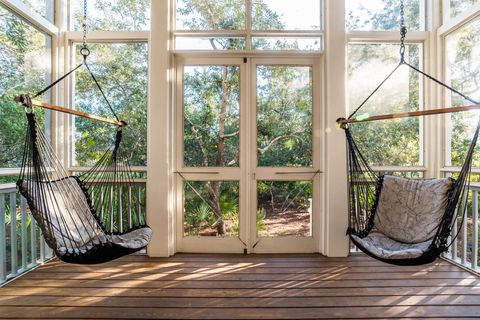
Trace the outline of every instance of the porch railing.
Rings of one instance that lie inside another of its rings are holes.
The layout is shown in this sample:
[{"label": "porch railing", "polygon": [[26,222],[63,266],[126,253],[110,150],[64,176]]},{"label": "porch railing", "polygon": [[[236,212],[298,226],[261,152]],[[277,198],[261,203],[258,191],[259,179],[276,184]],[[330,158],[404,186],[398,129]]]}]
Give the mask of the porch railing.
[{"label": "porch railing", "polygon": [[[17,191],[15,184],[11,183],[9,184],[0,184],[0,285],[11,279],[16,277],[53,257],[54,253],[46,244],[39,228],[30,213],[25,199]],[[145,212],[146,208],[146,179],[138,178],[132,186],[123,189],[128,195],[133,194],[141,199],[140,204],[141,208],[135,208],[140,212]],[[135,168],[137,172],[146,171],[139,168]],[[92,191],[97,192],[95,185]],[[83,170],[74,170],[78,172]]]},{"label": "porch railing", "polygon": [[40,230],[35,221],[31,216],[25,199],[18,193],[15,184],[0,184],[0,285],[5,282],[21,274],[53,257],[53,252],[46,244]]},{"label": "porch railing", "polygon": [[480,272],[478,267],[479,263],[479,201],[480,185],[470,186],[470,191],[467,200],[467,209],[466,216],[462,224],[462,219],[459,217],[455,223],[452,234],[456,234],[458,230],[459,232],[458,236],[454,239],[449,251],[444,254],[444,258],[445,258],[461,265],[475,272]]}]

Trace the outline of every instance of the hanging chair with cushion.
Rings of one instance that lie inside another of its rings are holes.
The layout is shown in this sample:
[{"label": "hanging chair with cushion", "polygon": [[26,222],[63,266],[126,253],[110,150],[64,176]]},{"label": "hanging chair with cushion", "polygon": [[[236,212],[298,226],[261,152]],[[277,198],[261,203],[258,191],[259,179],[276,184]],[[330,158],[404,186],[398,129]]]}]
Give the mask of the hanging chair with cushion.
[{"label": "hanging chair with cushion", "polygon": [[[480,118],[463,164],[457,178],[427,179],[410,179],[388,175],[380,175],[373,171],[367,162],[355,137],[355,123],[362,122],[463,111],[480,108],[477,102],[449,86],[421,71],[404,60],[405,45],[404,40],[407,31],[403,21],[403,0],[401,6],[401,36],[400,63],[360,105],[347,119],[341,118],[336,121],[345,132],[347,145],[349,225],[347,232],[353,242],[359,249],[374,258],[388,263],[400,265],[418,265],[432,262],[447,250],[458,234],[453,228],[457,221],[461,226],[465,217],[470,180],[472,160],[480,129]],[[400,66],[406,66],[474,104],[469,106],[419,111],[400,114],[393,114],[376,116],[362,115],[355,117],[358,112],[365,104],[394,73]]]},{"label": "hanging chair with cushion", "polygon": [[[136,187],[135,175],[130,167],[122,145],[122,132],[127,124],[119,119],[103,90],[87,63],[87,58],[90,53],[86,43],[87,24],[86,0],[84,1],[83,46],[80,51],[83,57],[83,62],[47,87],[32,96],[24,95],[14,98],[25,107],[28,124],[27,128],[21,172],[17,182],[18,189],[27,200],[31,213],[41,229],[47,243],[61,260],[72,263],[87,264],[106,262],[140,250],[146,247],[152,236],[152,231],[147,225],[142,200],[142,191]],[[112,145],[89,171],[75,176],[70,175],[63,167],[38,123],[34,111],[34,106],[50,109],[108,123],[117,126]],[[85,67],[116,120],[104,118],[33,100],[58,84],[82,66]]]},{"label": "hanging chair with cushion", "polygon": [[21,172],[17,184],[20,193],[26,198],[31,212],[41,229],[47,243],[61,260],[72,263],[89,264],[109,261],[145,248],[152,236],[152,230],[147,226],[140,193],[135,191],[135,177],[121,148],[122,130],[123,126],[117,130],[114,142],[90,171],[76,176],[71,176],[65,170],[37,122],[30,97],[24,96],[18,98],[26,108],[28,124]]}]

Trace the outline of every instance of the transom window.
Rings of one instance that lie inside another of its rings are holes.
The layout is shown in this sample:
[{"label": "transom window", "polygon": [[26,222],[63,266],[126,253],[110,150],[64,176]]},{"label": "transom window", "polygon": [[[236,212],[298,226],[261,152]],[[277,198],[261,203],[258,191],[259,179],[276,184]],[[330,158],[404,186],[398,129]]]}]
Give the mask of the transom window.
[{"label": "transom window", "polygon": [[317,0],[301,0],[297,1],[277,0],[210,0],[201,2],[190,0],[176,0],[175,38],[175,49],[180,50],[283,50],[318,51],[322,50],[322,38],[321,1]]}]

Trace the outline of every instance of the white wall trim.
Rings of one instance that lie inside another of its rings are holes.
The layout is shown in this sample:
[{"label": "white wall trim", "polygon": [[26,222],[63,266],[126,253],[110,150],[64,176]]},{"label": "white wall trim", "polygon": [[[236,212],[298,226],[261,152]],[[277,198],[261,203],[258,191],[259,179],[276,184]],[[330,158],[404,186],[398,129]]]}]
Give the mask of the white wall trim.
[{"label": "white wall trim", "polygon": [[169,50],[170,43],[170,1],[151,1],[151,26],[149,52],[148,131],[147,137],[148,141],[147,160],[148,175],[147,180],[147,222],[153,230],[153,237],[147,248],[147,255],[154,257],[166,257],[174,254],[175,244],[175,220],[172,197],[173,193],[172,172],[173,161],[172,157],[171,142],[173,130],[173,120],[171,106],[171,100],[172,76]]},{"label": "white wall trim", "polygon": [[324,239],[324,249],[322,253],[331,257],[347,256],[349,249],[349,241],[345,233],[348,225],[346,157],[345,136],[343,131],[336,126],[335,120],[346,115],[346,40],[345,25],[345,2],[336,0],[325,0],[326,40],[326,62],[325,66],[326,78],[326,104],[324,121],[326,150],[326,166],[325,177],[326,181],[325,210],[325,221],[323,233]]}]

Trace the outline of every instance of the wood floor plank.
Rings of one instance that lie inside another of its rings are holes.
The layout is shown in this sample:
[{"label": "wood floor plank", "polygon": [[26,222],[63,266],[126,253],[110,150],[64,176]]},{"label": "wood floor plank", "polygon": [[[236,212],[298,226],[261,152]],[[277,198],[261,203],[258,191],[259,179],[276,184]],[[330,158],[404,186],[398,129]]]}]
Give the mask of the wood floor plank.
[{"label": "wood floor plank", "polygon": [[184,273],[125,273],[102,273],[98,272],[80,273],[75,274],[62,272],[50,273],[43,273],[37,272],[28,274],[23,277],[24,280],[111,280],[148,280],[169,281],[173,280],[180,281],[277,281],[304,281],[327,280],[382,280],[405,279],[477,279],[477,277],[467,271],[457,271],[448,272],[426,272],[424,271],[412,272],[370,273],[336,272],[332,273],[310,274],[297,273],[285,274],[247,274],[249,273],[240,274],[233,272],[228,273],[200,272],[184,274]]},{"label": "wood floor plank", "polygon": [[[114,267],[121,266],[125,268],[146,267],[154,267],[161,266],[178,267],[185,266],[201,268],[202,267],[220,267],[225,266],[248,267],[261,266],[263,267],[280,268],[301,267],[299,268],[318,267],[372,267],[379,266],[384,267],[389,266],[384,263],[371,259],[359,261],[351,261],[347,260],[343,261],[294,261],[296,260],[282,262],[256,261],[248,261],[240,262],[230,261],[226,260],[210,261],[175,261],[155,262],[147,261],[143,262],[137,261],[130,262],[114,261],[100,265],[100,267]],[[450,265],[448,262],[440,260],[431,265]],[[63,265],[61,262],[52,263],[52,266]],[[402,268],[397,266],[390,266],[393,268]]]},{"label": "wood floor plank", "polygon": [[153,297],[69,297],[47,296],[0,296],[0,306],[25,307],[46,307],[50,306],[67,307],[110,307],[133,308],[147,308],[151,307],[162,308],[278,308],[293,308],[360,307],[365,305],[378,307],[383,306],[456,306],[480,306],[479,296],[473,295],[440,296],[424,295],[414,296],[391,296],[335,297],[300,297],[294,298],[290,297],[276,298],[226,298],[222,297],[210,298],[203,298]]},{"label": "wood floor plank", "polygon": [[289,267],[281,268],[257,266],[238,266],[233,264],[224,266],[216,266],[209,268],[184,266],[175,267],[159,265],[146,267],[139,267],[133,268],[129,267],[117,266],[112,267],[106,266],[101,267],[72,265],[67,268],[63,265],[58,265],[54,266],[47,264],[36,269],[36,273],[56,273],[60,272],[65,273],[87,273],[91,272],[102,273],[147,273],[156,274],[160,272],[185,274],[194,273],[229,273],[242,274],[246,273],[271,274],[311,274],[340,272],[349,273],[372,273],[381,274],[386,273],[409,272],[413,273],[422,271],[429,272],[452,272],[459,271],[458,267],[453,265],[411,266],[400,266],[396,267],[388,266],[359,267],[355,266],[345,267]]},{"label": "wood floor plank", "polygon": [[459,308],[453,308],[449,306],[413,306],[363,307],[315,308],[188,308],[153,308],[85,307],[81,308],[69,307],[0,307],[0,316],[5,319],[19,319],[26,318],[49,319],[61,318],[72,319],[110,319],[114,318],[121,319],[293,319],[346,319],[350,318],[361,319],[412,317],[435,317],[439,318],[460,317],[478,317],[478,306],[463,306]]},{"label": "wood floor plank", "polygon": [[310,289],[312,288],[300,289],[295,288],[287,289],[213,289],[187,289],[165,288],[130,288],[126,290],[115,288],[62,288],[38,287],[33,282],[31,287],[13,287],[9,286],[5,287],[0,290],[0,296],[32,296],[37,295],[87,297],[170,297],[216,298],[214,297],[235,298],[245,297],[254,298],[295,297],[318,297],[341,296],[345,297],[384,296],[444,295],[448,296],[463,295],[473,295],[480,296],[480,287],[391,287],[369,288],[322,288]]},{"label": "wood floor plank", "polygon": [[[43,287],[60,288],[58,287],[99,288],[184,288],[198,288],[205,289],[222,288],[226,289],[247,288],[257,289],[276,288],[325,288],[344,287],[348,288],[363,287],[378,287],[421,286],[437,287],[454,286],[480,286],[480,279],[422,279],[421,281],[408,279],[394,280],[337,280],[291,281],[265,281],[261,280],[251,281],[225,281],[221,280],[199,281],[178,281],[172,280],[168,281],[150,280],[110,280],[63,280],[59,281],[51,280],[35,280],[35,285]],[[33,281],[21,278],[9,284],[10,286],[17,287],[31,286]]]}]

